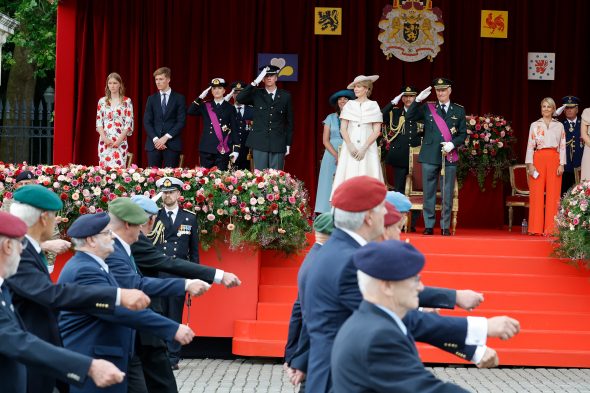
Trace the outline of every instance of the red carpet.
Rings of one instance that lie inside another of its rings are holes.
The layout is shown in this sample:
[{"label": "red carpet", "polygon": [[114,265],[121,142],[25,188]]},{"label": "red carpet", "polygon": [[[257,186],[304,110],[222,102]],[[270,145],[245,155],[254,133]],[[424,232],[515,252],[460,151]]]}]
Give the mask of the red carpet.
[{"label": "red carpet", "polygon": [[[458,231],[457,236],[449,237],[408,234],[409,241],[426,254],[427,260],[422,281],[427,285],[476,290],[484,293],[485,302],[471,314],[462,310],[442,311],[446,315],[465,315],[482,316],[509,315],[521,321],[521,333],[511,340],[488,339],[488,345],[497,350],[502,365],[552,366],[557,367],[590,367],[590,272],[566,264],[563,260],[551,257],[552,246],[548,238],[524,236],[519,232],[469,229]],[[232,350],[237,355],[282,357],[285,343],[292,304],[296,296],[296,275],[302,257],[284,260],[280,254],[263,253],[256,321],[236,321]],[[418,344],[423,361],[429,363],[463,363],[460,359],[427,345]]]}]

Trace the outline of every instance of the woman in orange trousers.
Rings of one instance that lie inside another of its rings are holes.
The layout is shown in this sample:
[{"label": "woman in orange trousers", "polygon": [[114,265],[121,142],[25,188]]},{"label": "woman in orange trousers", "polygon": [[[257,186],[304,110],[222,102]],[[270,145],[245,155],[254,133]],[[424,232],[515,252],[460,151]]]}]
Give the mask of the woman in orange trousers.
[{"label": "woman in orange trousers", "polygon": [[529,201],[529,234],[553,235],[554,227],[554,220],[557,213],[560,196],[562,176],[566,159],[565,150],[566,146],[565,131],[562,123],[552,118],[557,106],[552,98],[544,98],[541,102],[541,108],[542,118],[532,123],[530,127],[525,161],[529,177],[530,196]]}]

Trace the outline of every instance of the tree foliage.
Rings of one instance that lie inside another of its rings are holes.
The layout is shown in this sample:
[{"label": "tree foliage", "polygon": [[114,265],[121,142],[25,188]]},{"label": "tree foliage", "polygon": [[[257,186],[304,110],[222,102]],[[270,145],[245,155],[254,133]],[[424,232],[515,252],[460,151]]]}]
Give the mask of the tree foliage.
[{"label": "tree foliage", "polygon": [[33,66],[36,76],[43,77],[50,71],[55,70],[56,39],[57,0],[8,0],[0,8],[1,12],[17,20],[20,24],[15,31],[15,34],[9,37],[8,42],[14,44],[5,46],[3,64],[10,69],[15,63],[12,50],[15,46],[24,48],[27,56],[27,62]]}]

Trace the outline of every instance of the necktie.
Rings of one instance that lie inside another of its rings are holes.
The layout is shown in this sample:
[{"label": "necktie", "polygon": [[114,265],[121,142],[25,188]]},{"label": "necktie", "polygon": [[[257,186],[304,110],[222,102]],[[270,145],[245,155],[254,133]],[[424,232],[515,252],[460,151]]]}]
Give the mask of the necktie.
[{"label": "necktie", "polygon": [[164,113],[166,113],[167,105],[167,101],[166,99],[167,93],[163,93],[162,96],[162,103],[161,101],[162,111]]},{"label": "necktie", "polygon": [[238,112],[241,118],[242,116],[243,118],[243,106],[239,106],[238,108]]},{"label": "necktie", "polygon": [[442,104],[441,107],[441,112],[444,118],[445,116],[446,118],[446,104]]},{"label": "necktie", "polygon": [[169,211],[167,212],[169,220],[169,225],[172,226],[174,222],[173,219],[173,212],[171,211]]},{"label": "necktie", "polygon": [[569,130],[572,131],[573,131],[574,127],[575,127],[575,123],[571,121],[570,122],[570,126]]},{"label": "necktie", "polygon": [[43,251],[42,250],[39,254],[45,265],[46,266],[48,266],[48,261]]},{"label": "necktie", "polygon": [[273,93],[269,93],[269,94],[271,101],[274,101],[274,94]]},{"label": "necktie", "polygon": [[136,266],[135,260],[133,256],[134,255],[130,255],[130,261],[135,272],[138,273],[137,264]]}]

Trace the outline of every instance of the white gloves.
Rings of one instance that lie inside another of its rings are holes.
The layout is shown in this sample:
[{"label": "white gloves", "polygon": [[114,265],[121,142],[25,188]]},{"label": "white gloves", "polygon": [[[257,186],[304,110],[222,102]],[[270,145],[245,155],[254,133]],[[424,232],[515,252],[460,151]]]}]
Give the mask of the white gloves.
[{"label": "white gloves", "polygon": [[253,86],[255,86],[259,84],[265,76],[268,71],[268,67],[265,67],[260,73],[257,77],[252,83]]},{"label": "white gloves", "polygon": [[227,101],[229,101],[231,98],[234,92],[234,89],[232,89],[225,97],[224,95],[224,100]]},{"label": "white gloves", "polygon": [[210,86],[202,92],[199,96],[199,97],[201,100],[205,98],[211,89],[211,86]]},{"label": "white gloves", "polygon": [[442,150],[446,153],[448,153],[452,151],[455,147],[453,143],[451,142],[443,142],[441,143],[442,147]]},{"label": "white gloves", "polygon": [[239,153],[237,152],[231,152],[229,156],[231,161],[234,162],[236,161],[239,156]]},{"label": "white gloves", "polygon": [[290,146],[286,146],[286,151],[285,156],[289,155],[290,153]]},{"label": "white gloves", "polygon": [[554,114],[555,117],[560,116],[562,114],[566,107],[565,103],[564,105],[563,105],[556,110]]},{"label": "white gloves", "polygon": [[400,93],[399,95],[394,98],[391,102],[393,105],[397,105],[401,99],[401,97],[402,97],[404,93]]},{"label": "white gloves", "polygon": [[422,91],[420,93],[416,98],[416,102],[420,102],[427,98],[430,94],[431,92],[432,86],[430,86],[428,87]]}]

